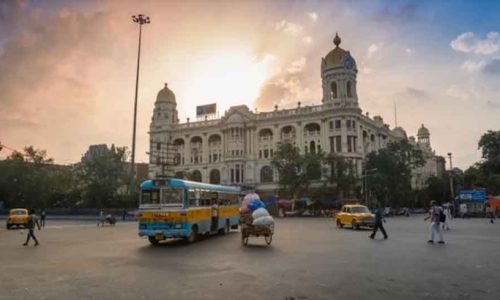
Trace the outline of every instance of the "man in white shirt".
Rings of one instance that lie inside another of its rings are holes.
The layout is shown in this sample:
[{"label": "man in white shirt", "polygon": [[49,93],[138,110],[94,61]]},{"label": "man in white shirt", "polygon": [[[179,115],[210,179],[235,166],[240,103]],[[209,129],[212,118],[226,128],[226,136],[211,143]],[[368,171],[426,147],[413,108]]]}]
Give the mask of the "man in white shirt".
[{"label": "man in white shirt", "polygon": [[429,212],[430,213],[429,217],[425,218],[425,220],[431,219],[430,230],[430,238],[427,243],[434,243],[434,239],[435,235],[437,235],[439,244],[443,244],[445,243],[443,237],[440,227],[440,217],[443,212],[443,209],[437,205],[436,201],[433,200],[429,203],[431,204],[431,208]]}]

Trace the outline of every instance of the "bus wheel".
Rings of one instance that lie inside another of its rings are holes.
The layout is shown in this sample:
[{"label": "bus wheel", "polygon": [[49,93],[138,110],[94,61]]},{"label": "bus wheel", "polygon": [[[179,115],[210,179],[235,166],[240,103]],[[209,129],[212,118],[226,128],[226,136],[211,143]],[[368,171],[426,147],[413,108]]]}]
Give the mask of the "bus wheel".
[{"label": "bus wheel", "polygon": [[188,243],[192,243],[196,241],[198,236],[198,228],[195,224],[192,228],[190,235],[187,237],[187,241]]},{"label": "bus wheel", "polygon": [[148,236],[148,239],[151,244],[156,246],[157,244],[158,246],[159,242],[154,236]]}]

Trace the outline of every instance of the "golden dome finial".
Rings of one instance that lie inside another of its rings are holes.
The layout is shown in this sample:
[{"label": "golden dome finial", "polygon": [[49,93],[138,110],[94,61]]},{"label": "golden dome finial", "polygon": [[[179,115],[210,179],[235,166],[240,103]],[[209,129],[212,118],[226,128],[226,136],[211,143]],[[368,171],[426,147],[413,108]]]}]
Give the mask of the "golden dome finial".
[{"label": "golden dome finial", "polygon": [[334,39],[333,38],[333,42],[336,46],[337,48],[341,42],[341,38],[339,37],[337,32],[336,31],[336,35]]}]

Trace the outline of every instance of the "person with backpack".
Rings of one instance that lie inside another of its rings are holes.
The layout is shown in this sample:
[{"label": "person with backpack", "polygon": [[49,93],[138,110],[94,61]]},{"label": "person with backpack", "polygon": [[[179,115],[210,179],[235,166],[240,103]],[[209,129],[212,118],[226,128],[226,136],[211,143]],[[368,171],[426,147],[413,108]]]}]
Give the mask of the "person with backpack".
[{"label": "person with backpack", "polygon": [[36,246],[40,245],[37,239],[34,234],[35,226],[36,225],[40,231],[41,227],[38,218],[33,209],[31,209],[28,217],[28,221],[27,226],[28,232],[26,242],[22,245],[27,246],[30,239],[32,237],[35,242],[35,246]]},{"label": "person with backpack", "polygon": [[441,207],[437,205],[436,201],[433,200],[430,202],[431,208],[429,212],[430,214],[428,217],[423,220],[426,220],[431,219],[430,230],[430,238],[427,242],[433,244],[434,242],[434,238],[437,234],[439,244],[443,244],[445,243],[443,237],[440,226],[441,225],[439,224],[444,222],[446,217]]}]

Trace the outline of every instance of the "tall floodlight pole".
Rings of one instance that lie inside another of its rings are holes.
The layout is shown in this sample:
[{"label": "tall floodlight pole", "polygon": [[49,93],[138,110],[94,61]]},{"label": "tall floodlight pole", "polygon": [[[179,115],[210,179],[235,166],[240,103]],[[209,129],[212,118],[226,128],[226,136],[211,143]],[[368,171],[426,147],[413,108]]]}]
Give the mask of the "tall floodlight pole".
[{"label": "tall floodlight pole", "polygon": [[135,152],[136,130],[137,108],[138,89],[139,77],[140,56],[141,50],[141,43],[142,25],[150,23],[150,17],[140,14],[132,16],[133,22],[139,24],[139,32],[138,55],[137,61],[136,84],[135,90],[134,109],[133,129],[132,144],[131,165],[130,172],[132,177],[135,177]]}]

